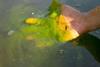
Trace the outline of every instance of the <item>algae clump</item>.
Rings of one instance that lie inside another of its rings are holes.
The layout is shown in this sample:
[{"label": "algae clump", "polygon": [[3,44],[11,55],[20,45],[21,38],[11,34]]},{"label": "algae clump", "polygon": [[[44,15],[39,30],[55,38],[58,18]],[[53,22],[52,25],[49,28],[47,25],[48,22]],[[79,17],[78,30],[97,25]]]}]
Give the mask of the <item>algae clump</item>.
[{"label": "algae clump", "polygon": [[[19,17],[23,19],[17,21],[20,23],[17,23],[17,27],[15,28],[17,28],[17,32],[13,35],[10,37],[14,44],[15,43],[20,43],[20,44],[28,42],[28,43],[33,44],[36,46],[40,47],[44,47],[51,46],[57,44],[61,42],[63,42],[63,40],[61,40],[63,35],[64,35],[62,31],[59,30],[58,26],[59,22],[58,20],[61,12],[60,7],[61,9],[61,5],[58,0],[52,0],[51,6],[50,4],[48,11],[48,14],[43,17],[25,17],[27,16],[21,17],[21,14],[18,15],[17,13],[15,18],[19,16]],[[23,9],[26,10],[30,7],[26,8]],[[28,12],[30,11],[26,11],[26,14]],[[25,14],[25,13],[21,13],[24,14]]]}]

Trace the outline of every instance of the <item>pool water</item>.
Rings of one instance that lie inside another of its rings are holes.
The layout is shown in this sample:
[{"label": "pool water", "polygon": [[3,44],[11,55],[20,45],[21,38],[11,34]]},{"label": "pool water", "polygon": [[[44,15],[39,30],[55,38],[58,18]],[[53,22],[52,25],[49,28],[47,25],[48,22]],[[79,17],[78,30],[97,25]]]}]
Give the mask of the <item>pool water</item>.
[{"label": "pool water", "polygon": [[[20,33],[19,29],[20,29],[25,26],[23,23],[25,18],[30,17],[43,17],[46,13],[47,15],[47,9],[50,4],[51,1],[49,0],[0,0],[0,67],[100,67],[100,65],[99,60],[100,62],[99,48],[100,40],[97,38],[91,35],[87,34],[81,37],[76,41],[77,45],[78,46],[73,46],[73,44],[72,42],[60,43],[57,42],[57,43],[53,41],[53,43],[55,43],[56,44],[50,47],[42,47],[44,48],[35,47],[35,41],[32,41],[20,40],[24,38],[20,35]],[[76,7],[76,9],[78,9],[82,11],[87,11],[93,8],[97,5],[100,4],[100,0],[79,0],[60,0],[63,2],[72,6]],[[17,33],[18,33],[18,36],[15,36],[13,35]],[[30,35],[28,38],[29,39],[31,39]],[[39,43],[38,40],[37,43]],[[42,42],[45,43],[47,42]]]}]

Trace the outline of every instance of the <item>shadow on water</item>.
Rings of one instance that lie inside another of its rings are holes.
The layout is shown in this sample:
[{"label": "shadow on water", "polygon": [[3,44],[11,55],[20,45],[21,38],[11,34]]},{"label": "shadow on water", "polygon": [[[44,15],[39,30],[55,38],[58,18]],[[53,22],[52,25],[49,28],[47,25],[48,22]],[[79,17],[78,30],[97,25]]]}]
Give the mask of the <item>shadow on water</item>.
[{"label": "shadow on water", "polygon": [[96,37],[92,35],[88,34],[84,34],[83,36],[79,37],[78,41],[78,45],[84,47],[94,56],[96,60],[100,62],[100,53],[99,55],[100,49],[100,39],[99,39]]}]

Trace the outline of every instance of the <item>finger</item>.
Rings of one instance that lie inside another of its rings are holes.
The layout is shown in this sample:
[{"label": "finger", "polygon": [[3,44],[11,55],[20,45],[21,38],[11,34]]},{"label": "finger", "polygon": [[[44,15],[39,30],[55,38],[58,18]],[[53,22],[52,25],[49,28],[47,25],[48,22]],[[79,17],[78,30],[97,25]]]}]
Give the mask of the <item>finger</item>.
[{"label": "finger", "polygon": [[75,9],[75,8],[68,5],[62,4],[61,9],[61,13],[62,15],[69,16],[74,18],[80,16],[80,14],[81,14],[79,10]]}]

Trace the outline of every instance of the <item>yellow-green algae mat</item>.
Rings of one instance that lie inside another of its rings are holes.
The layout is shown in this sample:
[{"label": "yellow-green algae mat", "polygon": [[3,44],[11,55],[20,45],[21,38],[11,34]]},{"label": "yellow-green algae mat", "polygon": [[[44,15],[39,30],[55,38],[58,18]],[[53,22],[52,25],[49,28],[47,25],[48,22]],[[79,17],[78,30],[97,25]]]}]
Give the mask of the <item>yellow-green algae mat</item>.
[{"label": "yellow-green algae mat", "polygon": [[[22,21],[14,19],[16,20],[13,19],[13,17],[12,18],[10,19],[15,20],[11,22],[13,22],[12,26],[13,25],[15,25],[16,28],[17,26],[17,32],[16,32],[12,35],[11,35],[10,39],[12,44],[16,43],[20,44],[24,42],[26,42],[28,45],[29,43],[35,45],[37,47],[45,47],[54,45],[58,43],[63,42],[62,38],[60,37],[59,36],[59,32],[57,24],[58,26],[58,20],[57,20],[60,14],[60,10],[61,4],[57,1],[59,0],[52,0],[52,2],[50,6],[48,8],[48,15],[47,13],[44,17],[21,17],[16,14],[14,14],[15,18],[18,17],[19,19],[19,16],[22,20],[24,18],[24,20]],[[14,23],[14,21],[16,22],[17,21],[20,23]],[[25,10],[27,9],[21,8]],[[60,35],[63,34],[62,32]],[[14,11],[13,9],[12,11]],[[13,15],[12,13],[12,17]]]}]

